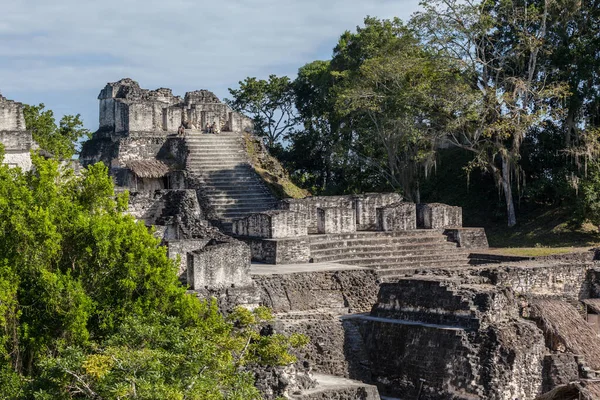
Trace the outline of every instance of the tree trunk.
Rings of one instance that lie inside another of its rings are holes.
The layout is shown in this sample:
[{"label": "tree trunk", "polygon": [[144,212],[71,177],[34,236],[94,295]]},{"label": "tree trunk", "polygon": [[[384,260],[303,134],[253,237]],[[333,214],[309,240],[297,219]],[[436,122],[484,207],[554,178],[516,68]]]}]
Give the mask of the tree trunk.
[{"label": "tree trunk", "polygon": [[501,182],[505,198],[507,210],[508,224],[509,227],[516,225],[516,218],[512,193],[509,164],[506,157],[502,157],[502,182]]}]

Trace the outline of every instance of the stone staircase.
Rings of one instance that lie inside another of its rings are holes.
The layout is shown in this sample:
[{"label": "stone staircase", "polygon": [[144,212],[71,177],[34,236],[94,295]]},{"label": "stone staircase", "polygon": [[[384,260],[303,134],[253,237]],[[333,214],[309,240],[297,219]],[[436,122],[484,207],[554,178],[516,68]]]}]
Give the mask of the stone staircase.
[{"label": "stone staircase", "polygon": [[348,234],[314,235],[310,240],[310,254],[313,262],[332,262],[376,269],[381,277],[393,277],[400,274],[400,270],[407,269],[438,267],[459,267],[469,265],[469,252],[459,249],[455,243],[447,241],[447,237],[436,230],[415,230],[396,232],[359,232]]},{"label": "stone staircase", "polygon": [[268,210],[274,208],[276,200],[250,164],[247,155],[242,134],[229,132],[218,134],[206,134],[199,131],[186,131],[185,143],[188,149],[186,168],[201,186],[203,194],[226,229],[230,227],[232,219],[244,217],[249,214]]}]

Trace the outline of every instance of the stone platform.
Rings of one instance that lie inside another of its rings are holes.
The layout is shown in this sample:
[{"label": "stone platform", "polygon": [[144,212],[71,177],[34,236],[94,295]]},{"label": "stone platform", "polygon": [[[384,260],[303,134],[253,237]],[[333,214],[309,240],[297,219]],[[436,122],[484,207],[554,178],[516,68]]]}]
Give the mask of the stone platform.
[{"label": "stone platform", "polygon": [[288,397],[293,400],[322,400],[326,399],[345,400],[379,400],[380,398],[377,387],[357,381],[330,375],[320,374],[313,375],[317,382],[317,387],[305,391],[301,394],[295,395]]}]

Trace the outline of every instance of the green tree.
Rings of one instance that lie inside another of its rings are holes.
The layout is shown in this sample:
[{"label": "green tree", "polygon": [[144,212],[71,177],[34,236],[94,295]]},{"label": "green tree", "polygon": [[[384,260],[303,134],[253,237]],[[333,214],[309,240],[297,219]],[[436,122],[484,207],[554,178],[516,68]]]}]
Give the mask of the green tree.
[{"label": "green tree", "polygon": [[416,14],[412,22],[429,48],[450,63],[462,66],[462,73],[471,90],[453,93],[455,97],[464,97],[466,108],[455,110],[455,122],[448,131],[450,143],[474,153],[474,157],[468,168],[480,168],[489,171],[504,194],[509,227],[516,224],[513,187],[518,184],[522,175],[520,169],[521,145],[528,132],[543,125],[547,120],[561,118],[555,113],[561,110],[551,106],[553,102],[563,98],[567,92],[563,83],[548,84],[540,78],[540,55],[546,51],[551,51],[547,42],[548,20],[550,1],[545,1],[537,7],[519,0],[511,1],[485,1],[481,3],[469,1],[442,0],[423,4],[425,11]]},{"label": "green tree", "polygon": [[75,115],[63,115],[57,127],[52,110],[46,110],[44,104],[40,104],[36,106],[24,105],[24,115],[27,129],[32,132],[33,139],[37,142],[41,149],[45,150],[60,159],[71,159],[77,152],[77,143],[81,138],[89,136],[90,132],[83,127],[83,123],[79,114]]},{"label": "green tree", "polygon": [[[96,397],[92,392],[109,399],[132,397],[132,390],[143,398],[206,398],[225,399],[257,398],[252,376],[243,369],[249,362],[284,364],[294,361],[286,351],[291,342],[279,335],[263,337],[258,334],[259,325],[270,318],[267,311],[260,309],[253,313],[240,310],[230,320],[224,320],[213,305],[186,293],[177,278],[175,262],[167,257],[166,250],[145,226],[124,213],[128,202],[127,193],[116,196],[106,167],[101,163],[91,166],[80,176],[75,176],[72,170],[60,167],[57,160],[47,160],[33,154],[34,171],[26,172],[0,164],[0,341],[0,398],[30,397],[59,399]],[[190,388],[195,379],[198,383],[198,388]]]},{"label": "green tree", "polygon": [[249,77],[239,83],[239,89],[229,89],[232,99],[224,100],[235,110],[250,115],[254,120],[254,128],[257,135],[266,138],[267,146],[273,150],[277,145],[281,146],[281,140],[286,138],[297,123],[297,118],[294,106],[294,94],[291,80],[287,76],[279,77],[271,74],[267,80],[260,80],[254,77]]},{"label": "green tree", "polygon": [[385,28],[394,32],[394,37],[362,63],[358,69],[349,73],[345,89],[339,95],[338,104],[357,131],[358,141],[376,144],[381,151],[365,155],[365,161],[377,168],[393,189],[402,191],[409,200],[420,202],[420,185],[435,164],[437,147],[442,143],[446,132],[446,124],[457,104],[454,94],[458,90],[468,89],[461,86],[460,73],[452,65],[441,61],[423,49],[413,34],[398,21],[375,22],[378,29]]},{"label": "green tree", "polygon": [[292,172],[294,178],[315,193],[322,193],[332,186],[337,171],[336,164],[344,157],[340,153],[343,149],[339,135],[340,119],[335,107],[336,96],[333,92],[335,79],[330,68],[330,61],[315,61],[305,65],[299,69],[297,77],[293,83],[298,119],[302,127],[294,131],[290,138],[290,144],[283,156],[287,166]]}]

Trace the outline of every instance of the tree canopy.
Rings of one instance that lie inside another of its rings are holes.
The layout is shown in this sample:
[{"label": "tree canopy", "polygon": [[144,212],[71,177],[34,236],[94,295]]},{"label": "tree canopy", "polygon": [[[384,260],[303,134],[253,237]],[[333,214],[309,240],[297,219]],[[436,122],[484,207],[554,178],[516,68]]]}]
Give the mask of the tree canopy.
[{"label": "tree canopy", "polygon": [[0,164],[0,322],[0,397],[51,399],[96,398],[113,399],[135,397],[147,399],[251,399],[260,397],[253,385],[254,377],[243,367],[250,363],[281,365],[294,361],[287,351],[290,344],[301,344],[303,339],[295,336],[291,341],[280,335],[263,336],[259,334],[260,323],[271,319],[268,309],[260,308],[252,312],[241,309],[225,320],[215,305],[188,294],[177,278],[175,262],[167,257],[166,250],[145,226],[123,212],[127,206],[127,193],[116,195],[106,167],[101,163],[91,166],[77,177],[72,170],[62,168],[56,160],[47,160],[33,154],[34,171],[26,172]]},{"label": "tree canopy", "polygon": [[71,159],[77,152],[78,142],[81,138],[89,136],[90,132],[85,128],[79,114],[75,115],[66,115],[62,117],[58,125],[56,124],[53,111],[45,109],[45,105],[42,103],[36,106],[34,105],[24,105],[24,115],[27,129],[32,132],[32,136],[41,149],[45,150],[55,157],[62,159]]},{"label": "tree canopy", "polygon": [[470,1],[440,0],[422,3],[422,9],[405,22],[367,17],[355,31],[342,32],[329,60],[317,60],[300,67],[292,85],[298,128],[290,133],[280,156],[298,184],[317,193],[334,194],[386,190],[400,191],[410,201],[428,201],[428,194],[419,189],[435,176],[442,152],[458,151],[461,156],[446,158],[446,163],[460,163],[462,182],[466,187],[476,176],[490,177],[489,184],[503,196],[494,203],[502,205],[508,226],[516,225],[518,204],[553,204],[577,198],[586,210],[592,210],[579,188],[587,179],[587,167],[597,160],[597,138],[589,140],[600,125],[600,70],[598,1],[502,0]]}]

